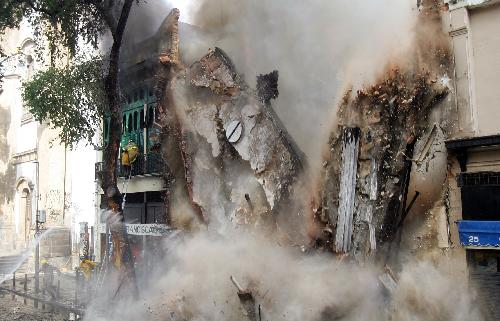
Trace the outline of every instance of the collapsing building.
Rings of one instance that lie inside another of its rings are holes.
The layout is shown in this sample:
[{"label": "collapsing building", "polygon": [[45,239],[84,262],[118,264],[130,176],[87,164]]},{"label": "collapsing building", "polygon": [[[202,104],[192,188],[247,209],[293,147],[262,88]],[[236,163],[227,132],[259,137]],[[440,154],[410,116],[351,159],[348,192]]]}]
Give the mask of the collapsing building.
[{"label": "collapsing building", "polygon": [[191,203],[203,222],[215,225],[224,221],[226,215],[235,222],[256,224],[260,221],[267,221],[285,208],[292,188],[303,166],[303,158],[282,124],[272,110],[269,99],[278,92],[269,93],[272,89],[273,76],[262,76],[258,86],[270,88],[257,93],[253,92],[240,78],[229,59],[221,49],[217,48],[189,67],[178,72],[168,85],[160,113],[164,114],[163,123],[165,145],[169,146],[169,141],[174,140],[177,145],[175,149],[167,149],[164,154],[168,163],[177,163],[174,158],[182,159],[185,176],[185,183]]},{"label": "collapsing building", "polygon": [[[448,35],[443,32],[441,19],[449,8],[436,1],[421,1],[414,46],[405,58],[390,63],[372,85],[348,89],[337,108],[337,121],[330,134],[315,188],[304,189],[302,175],[316,176],[273,110],[270,101],[278,96],[278,72],[258,76],[255,90],[245,83],[223,50],[216,48],[189,66],[183,64],[179,46],[179,11],[172,11],[154,41],[161,44],[153,49],[154,53],[126,70],[135,80],[146,75],[145,90],[125,82],[124,88],[132,93],[124,109],[124,140],[134,140],[144,153],[133,169],[128,187],[124,213],[126,224],[139,223],[154,229],[154,237],[170,233],[172,227],[187,230],[203,227],[223,232],[229,222],[238,227],[253,227],[293,234],[293,226],[306,223],[303,218],[311,217],[315,229],[303,243],[304,247],[319,248],[351,258],[360,263],[371,261],[397,266],[394,247],[404,247],[414,255],[432,254],[438,265],[449,258],[462,259],[461,267],[451,272],[468,279],[464,248],[458,246],[458,231],[454,221],[461,219],[455,174],[461,171],[458,182],[462,188],[462,199],[470,217],[474,218],[470,197],[465,191],[481,179],[498,177],[495,173],[467,174],[467,165],[479,156],[478,147],[498,145],[497,136],[486,139],[462,139],[455,121],[458,107],[464,108],[459,86],[464,80],[458,75],[457,49],[450,46]],[[131,72],[138,66],[148,69],[136,75]],[[452,27],[458,9],[452,8]],[[462,34],[454,30],[454,42]],[[301,239],[288,234],[287,240]],[[135,255],[139,261],[140,250]]]},{"label": "collapsing building", "polygon": [[[119,168],[120,185],[125,196],[124,219],[131,238],[132,251],[137,260],[147,265],[148,249],[160,248],[157,243],[162,237],[172,233],[171,225],[185,230],[200,224],[222,229],[228,219],[236,224],[274,226],[279,214],[288,207],[289,196],[303,166],[303,156],[270,106],[270,100],[277,96],[277,72],[259,77],[258,90],[254,92],[245,84],[224,52],[217,48],[189,67],[183,66],[180,58],[179,41],[180,26],[189,29],[178,22],[179,11],[174,9],[165,20],[156,36],[141,43],[142,51],[134,51],[131,57],[139,62],[124,68],[122,80],[136,79],[136,82],[123,82],[126,101],[123,107],[123,125],[122,146],[133,140],[142,153],[133,165],[129,178],[123,168]],[[103,224],[100,229],[100,252],[103,257],[109,246]],[[104,143],[107,143],[108,121],[104,119]],[[99,179],[102,162],[96,165],[96,178]],[[188,32],[200,32],[192,28]]]},{"label": "collapsing building", "polygon": [[[438,34],[434,43],[422,40],[416,44],[409,68],[391,67],[372,87],[347,92],[338,111],[338,124],[333,128],[319,190],[322,195],[320,203],[313,206],[304,201],[315,196],[297,198],[294,194],[296,189],[304,190],[299,176],[307,171],[305,159],[273,111],[270,101],[278,95],[277,72],[258,77],[255,92],[245,84],[224,52],[218,47],[188,67],[182,65],[175,32],[171,33],[170,47],[161,54],[159,74],[159,122],[162,129],[162,154],[167,166],[168,218],[174,221],[178,220],[174,194],[188,201],[198,220],[215,228],[228,218],[235,223],[258,224],[262,221],[286,230],[294,216],[283,213],[298,212],[306,217],[312,212],[330,234],[322,232],[311,236],[333,245],[328,250],[339,253],[361,254],[368,256],[381,244],[392,241],[416,199],[412,195],[408,198],[413,151],[417,142],[427,131],[431,109],[449,93],[448,84],[441,78],[448,73],[450,60],[448,44],[442,31],[439,8],[432,1],[426,4],[419,23],[433,26]],[[170,30],[177,30],[174,23]]]}]

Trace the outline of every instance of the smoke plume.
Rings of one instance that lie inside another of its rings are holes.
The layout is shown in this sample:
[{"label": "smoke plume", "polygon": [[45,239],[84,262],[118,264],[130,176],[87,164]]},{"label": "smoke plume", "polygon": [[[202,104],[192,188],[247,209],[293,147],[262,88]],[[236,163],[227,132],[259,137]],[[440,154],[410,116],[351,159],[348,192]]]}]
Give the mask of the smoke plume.
[{"label": "smoke plume", "polygon": [[[354,0],[326,1],[296,1],[278,0],[272,1],[216,0],[200,2],[194,15],[194,23],[211,34],[211,38],[204,44],[222,48],[232,59],[240,73],[244,74],[246,82],[254,87],[256,75],[268,73],[276,68],[280,73],[279,84],[280,95],[274,104],[275,109],[303,151],[314,159],[319,152],[322,133],[329,130],[336,111],[338,95],[348,85],[360,86],[371,80],[382,70],[390,56],[397,56],[407,50],[413,42],[413,29],[417,11],[413,1],[394,1],[388,0],[366,1]],[[206,52],[207,48],[200,48],[194,54],[183,52],[189,62]],[[181,38],[181,43],[190,41]]]}]

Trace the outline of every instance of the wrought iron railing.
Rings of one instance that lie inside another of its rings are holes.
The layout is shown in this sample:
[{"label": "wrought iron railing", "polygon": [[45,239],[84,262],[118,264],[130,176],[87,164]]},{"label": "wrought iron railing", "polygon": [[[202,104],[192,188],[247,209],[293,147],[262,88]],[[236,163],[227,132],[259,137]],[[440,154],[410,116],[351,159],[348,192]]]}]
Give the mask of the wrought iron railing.
[{"label": "wrought iron railing", "polygon": [[[131,167],[131,176],[146,175],[158,175],[162,173],[164,166],[164,162],[161,154],[157,153],[149,153],[145,155],[139,155]],[[96,162],[95,165],[95,180],[101,179],[101,175],[104,168],[104,162]],[[130,174],[127,168],[119,164],[118,167],[118,177],[126,177]]]},{"label": "wrought iron railing", "polygon": [[[164,162],[161,154],[157,153],[149,153],[145,155],[139,155],[131,167],[131,176],[144,175],[151,175],[160,174],[163,172]],[[119,168],[119,177],[125,177],[129,174],[124,166],[120,165]]]}]

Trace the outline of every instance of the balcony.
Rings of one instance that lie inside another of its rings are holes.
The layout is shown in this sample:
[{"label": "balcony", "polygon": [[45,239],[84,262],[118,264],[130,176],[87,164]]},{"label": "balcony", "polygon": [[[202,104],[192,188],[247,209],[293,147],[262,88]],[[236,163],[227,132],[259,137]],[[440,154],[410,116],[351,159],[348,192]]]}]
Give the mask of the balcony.
[{"label": "balcony", "polygon": [[[146,175],[159,176],[163,171],[164,163],[162,158],[159,153],[149,153],[145,155],[139,155],[136,160],[132,165],[132,171],[131,176]],[[118,177],[126,177],[127,175],[125,168],[120,164],[118,167]]]},{"label": "balcony", "polygon": [[[137,176],[141,175],[148,176],[159,176],[162,174],[164,167],[164,163],[163,159],[159,153],[149,153],[145,155],[139,155],[135,162],[133,163],[132,168],[131,176]],[[104,169],[104,162],[99,162],[95,164],[95,179],[97,180],[101,179],[102,173]],[[119,162],[118,167],[118,177],[127,177],[127,173],[124,167]]]}]

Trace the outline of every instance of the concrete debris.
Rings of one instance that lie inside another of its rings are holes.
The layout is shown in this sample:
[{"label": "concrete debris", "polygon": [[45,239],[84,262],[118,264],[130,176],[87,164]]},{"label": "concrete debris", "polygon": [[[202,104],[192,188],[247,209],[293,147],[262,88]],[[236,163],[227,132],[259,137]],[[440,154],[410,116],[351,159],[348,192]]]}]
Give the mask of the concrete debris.
[{"label": "concrete debris", "polygon": [[[272,215],[287,201],[296,180],[303,167],[303,157],[272,109],[269,100],[277,96],[277,72],[259,77],[258,90],[263,96],[259,98],[256,93],[246,85],[236,71],[231,61],[221,49],[216,48],[187,68],[180,70],[171,80],[165,90],[161,122],[164,134],[162,145],[170,146],[177,145],[178,154],[172,153],[172,149],[165,149],[164,156],[168,163],[179,163],[179,157],[183,166],[183,171],[188,196],[204,221],[213,223],[214,227],[228,216],[236,224],[254,224],[263,219],[272,219]],[[212,186],[209,192],[207,186]]]},{"label": "concrete debris", "polygon": [[387,266],[385,266],[384,269],[383,273],[379,275],[379,280],[384,287],[390,295],[394,294],[397,288],[398,284],[397,278],[394,274],[392,270]]},{"label": "concrete debris", "polygon": [[[415,137],[419,136],[425,127],[425,114],[447,94],[448,89],[435,80],[436,76],[429,72],[417,73],[396,68],[391,70],[375,85],[359,90],[355,93],[349,91],[341,104],[338,115],[340,120],[330,140],[330,152],[325,161],[328,165],[323,169],[325,179],[323,183],[323,217],[329,218],[329,225],[336,227],[335,251],[340,252],[350,252],[355,255],[361,253],[364,257],[375,247],[370,241],[373,237],[369,231],[374,229],[378,241],[383,242],[392,239],[406,209],[406,199]],[[352,128],[358,128],[359,146],[359,154],[355,156],[354,165],[345,167],[347,156],[345,151],[351,139],[344,134]],[[353,220],[345,218],[345,207],[353,208],[350,213],[371,213],[369,218],[361,214],[354,215]],[[355,193],[346,204],[347,189],[352,184],[356,184]],[[352,238],[344,231],[353,229]],[[347,235],[347,240],[347,244],[343,241]]]},{"label": "concrete debris", "polygon": [[256,311],[255,299],[251,291],[243,289],[233,276],[230,276],[230,279],[237,289],[237,294],[242,306],[244,309],[244,315],[251,321],[256,321],[258,320],[257,316],[260,315],[260,306],[258,307],[259,311]]}]

